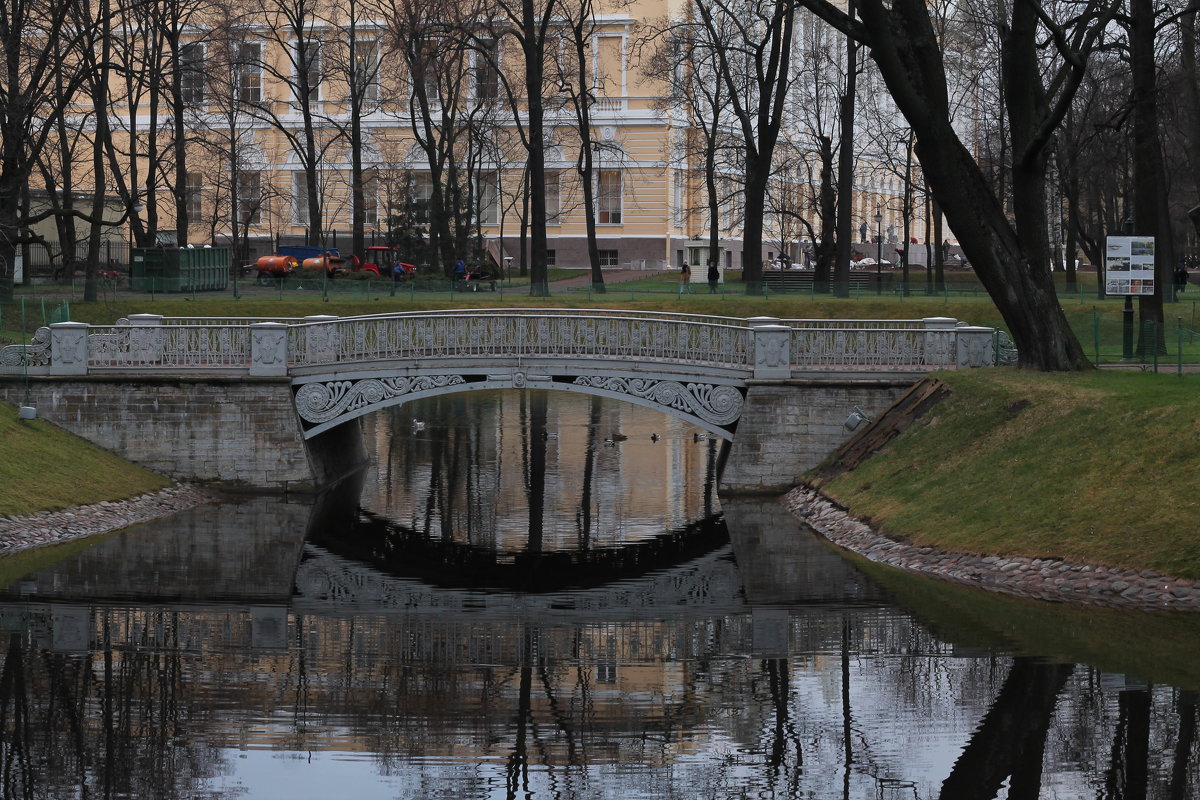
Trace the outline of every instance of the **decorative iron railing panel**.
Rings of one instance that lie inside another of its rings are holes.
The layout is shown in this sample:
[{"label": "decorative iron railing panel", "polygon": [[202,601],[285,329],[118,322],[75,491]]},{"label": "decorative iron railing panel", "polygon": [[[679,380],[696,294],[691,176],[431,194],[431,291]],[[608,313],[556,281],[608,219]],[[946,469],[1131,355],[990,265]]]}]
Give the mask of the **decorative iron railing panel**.
[{"label": "decorative iron railing panel", "polygon": [[668,319],[514,314],[400,316],[355,318],[296,326],[289,329],[290,364],[299,367],[386,360],[532,358],[612,359],[677,363],[746,369],[752,356],[751,331],[747,328]]},{"label": "decorative iron railing panel", "polygon": [[862,371],[893,371],[926,370],[955,367],[955,330],[887,329],[869,328],[853,330],[846,328],[821,329],[805,328],[792,330],[791,365],[793,370]]},{"label": "decorative iron railing panel", "polygon": [[[449,310],[396,312],[339,318],[343,320],[358,320],[455,316],[493,316],[526,315],[665,320],[747,327],[758,324],[758,320],[716,315],[613,309],[464,308]],[[850,319],[780,318],[771,322],[795,328],[837,328],[924,329],[928,322],[923,319]],[[275,322],[291,325],[308,323],[310,319],[290,317],[232,318],[210,317],[161,317],[161,323],[165,325],[201,325],[250,324],[260,322]]]},{"label": "decorative iron railing panel", "polygon": [[456,361],[480,366],[529,359],[590,362],[607,361],[617,368],[636,370],[638,364],[661,364],[729,371],[733,374],[773,379],[814,372],[914,372],[995,364],[992,329],[967,327],[951,319],[885,321],[736,319],[698,315],[603,311],[479,309],[281,320],[193,318],[195,324],[184,324],[184,318],[145,317],[103,327],[63,322],[38,335],[31,344],[0,349],[0,373],[35,370],[75,375],[88,369],[246,370],[251,376],[286,375],[290,370],[389,362]]},{"label": "decorative iron railing panel", "polygon": [[187,369],[246,368],[251,361],[250,327],[246,325],[187,325],[151,326],[119,325],[110,327],[91,327],[88,336],[88,367],[124,369],[143,368]]}]

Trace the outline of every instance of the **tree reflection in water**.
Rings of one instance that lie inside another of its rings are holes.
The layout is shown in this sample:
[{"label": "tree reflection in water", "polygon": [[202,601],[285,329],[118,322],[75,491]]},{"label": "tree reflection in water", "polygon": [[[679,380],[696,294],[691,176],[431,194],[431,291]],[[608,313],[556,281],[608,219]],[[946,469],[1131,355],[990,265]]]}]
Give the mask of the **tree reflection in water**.
[{"label": "tree reflection in water", "polygon": [[[598,553],[612,547],[614,521],[629,520],[629,540],[650,548],[665,530],[680,530],[715,509],[716,448],[683,435],[651,441],[649,433],[670,434],[669,424],[598,400],[573,397],[569,403],[514,395],[509,406],[479,410],[442,401],[466,428],[441,426],[429,408],[418,409],[427,428],[415,439],[403,414],[375,444],[380,461],[362,496],[375,515],[337,514],[258,497],[198,510],[93,543],[0,589],[0,629],[8,641],[0,671],[0,798],[322,798],[331,779],[338,793],[365,799],[445,796],[459,798],[790,798],[890,800],[1059,797],[1190,799],[1199,793],[1196,695],[1150,674],[1152,684],[1060,658],[987,647],[907,611],[770,501],[726,501],[729,544],[716,543],[582,589],[563,584],[550,592],[484,591],[423,580],[403,536],[370,540],[393,553],[364,559],[353,548],[357,529],[417,535],[442,548],[508,548],[511,556]],[[933,584],[929,609],[957,603]],[[1063,610],[1046,606],[1038,622],[1051,629]],[[1164,637],[1143,640],[1146,653],[1169,652]],[[1120,616],[1130,627],[1151,618]],[[631,438],[607,446],[616,430]],[[537,519],[543,534],[525,536]]]}]

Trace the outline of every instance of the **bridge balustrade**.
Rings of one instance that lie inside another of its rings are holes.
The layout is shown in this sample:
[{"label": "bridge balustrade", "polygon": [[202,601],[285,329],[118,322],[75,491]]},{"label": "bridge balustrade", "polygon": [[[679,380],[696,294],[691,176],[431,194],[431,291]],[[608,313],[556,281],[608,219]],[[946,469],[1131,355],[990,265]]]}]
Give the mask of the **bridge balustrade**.
[{"label": "bridge balustrade", "polygon": [[271,319],[167,318],[136,314],[112,327],[60,322],[38,332],[31,344],[0,349],[0,373],[72,375],[122,370],[205,370],[238,374],[286,376],[295,368],[308,372],[322,367],[376,362],[438,360],[486,363],[528,359],[590,360],[629,363],[648,362],[726,370],[733,376],[773,379],[817,372],[909,372],[984,366],[994,364],[993,329],[967,326],[947,317],[918,320],[806,320],[609,311],[473,309],[456,311],[417,312],[346,317],[321,316]]},{"label": "bridge balustrade", "polygon": [[423,359],[555,358],[608,359],[664,362],[745,369],[750,362],[753,338],[748,328],[668,319],[512,314],[491,314],[474,316],[449,316],[354,318],[296,326],[288,330],[290,364],[299,367],[392,360]]}]

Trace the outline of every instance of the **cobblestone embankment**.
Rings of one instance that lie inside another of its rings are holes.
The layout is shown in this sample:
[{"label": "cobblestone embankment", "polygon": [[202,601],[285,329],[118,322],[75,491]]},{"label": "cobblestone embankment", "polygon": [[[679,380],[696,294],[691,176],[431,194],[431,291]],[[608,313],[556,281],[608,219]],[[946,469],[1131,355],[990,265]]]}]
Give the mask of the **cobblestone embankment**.
[{"label": "cobblestone embankment", "polygon": [[893,540],[881,535],[814,490],[800,486],[783,497],[785,507],[833,544],[878,563],[945,580],[1007,594],[1056,602],[1078,602],[1118,608],[1154,610],[1165,609],[1200,610],[1200,581],[1177,579],[1149,570],[1132,570],[1067,562],[1050,558],[1002,557],[947,553],[925,546],[918,547]]},{"label": "cobblestone embankment", "polygon": [[21,517],[0,517],[0,556],[35,547],[46,546],[118,530],[217,500],[216,494],[203,487],[192,485],[177,485],[158,491],[119,501],[110,501]]}]

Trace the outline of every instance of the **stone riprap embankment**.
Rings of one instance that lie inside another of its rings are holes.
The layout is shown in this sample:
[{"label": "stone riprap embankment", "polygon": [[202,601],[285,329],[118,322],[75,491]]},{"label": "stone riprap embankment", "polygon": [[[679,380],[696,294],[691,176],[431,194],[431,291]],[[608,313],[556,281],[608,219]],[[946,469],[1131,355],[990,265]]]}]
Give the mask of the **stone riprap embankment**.
[{"label": "stone riprap embankment", "polygon": [[192,485],[178,485],[125,500],[111,501],[18,517],[0,517],[0,556],[30,548],[57,544],[72,540],[114,531],[162,517],[217,500],[216,495],[203,487]]},{"label": "stone riprap embankment", "polygon": [[818,533],[836,545],[878,563],[945,580],[1007,594],[1056,602],[1079,602],[1119,608],[1200,610],[1200,582],[1174,578],[1149,570],[1133,570],[1066,562],[1058,559],[945,553],[928,546],[916,546],[887,538],[814,490],[800,486],[783,497],[787,508]]}]

